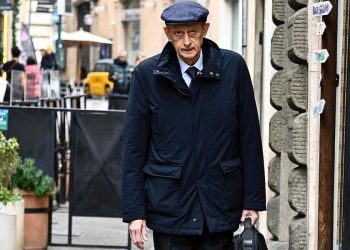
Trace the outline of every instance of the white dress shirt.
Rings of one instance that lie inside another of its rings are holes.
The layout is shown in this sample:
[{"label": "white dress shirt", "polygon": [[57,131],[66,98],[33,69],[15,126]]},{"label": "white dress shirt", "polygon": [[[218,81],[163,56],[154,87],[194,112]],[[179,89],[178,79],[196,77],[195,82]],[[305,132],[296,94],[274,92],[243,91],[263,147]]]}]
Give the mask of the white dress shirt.
[{"label": "white dress shirt", "polygon": [[[190,76],[186,73],[186,70],[191,66],[187,64],[177,55],[181,70],[182,76],[184,80],[188,87],[190,86],[191,80]],[[193,66],[197,68],[200,72],[203,68],[203,55],[202,50],[201,50],[199,59],[197,61]]]}]

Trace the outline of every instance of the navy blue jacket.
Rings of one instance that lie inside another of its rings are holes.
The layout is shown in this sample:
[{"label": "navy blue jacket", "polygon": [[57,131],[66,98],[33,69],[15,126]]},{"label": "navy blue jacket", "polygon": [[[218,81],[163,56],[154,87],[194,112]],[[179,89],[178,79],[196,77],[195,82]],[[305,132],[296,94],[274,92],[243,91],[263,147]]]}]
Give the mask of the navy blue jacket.
[{"label": "navy blue jacket", "polygon": [[242,209],[265,210],[265,188],[263,159],[259,124],[253,90],[248,70],[244,60],[240,55],[231,51],[221,49],[212,41],[205,39],[202,47],[204,68],[192,82],[196,88],[192,94],[182,77],[176,53],[171,43],[167,44],[161,54],[144,61],[135,70],[132,82],[126,116],[123,161],[123,219],[126,223],[136,219],[147,219],[147,227],[159,232],[182,235],[197,235],[202,233],[204,220],[206,221],[210,232],[219,232],[238,228]]}]

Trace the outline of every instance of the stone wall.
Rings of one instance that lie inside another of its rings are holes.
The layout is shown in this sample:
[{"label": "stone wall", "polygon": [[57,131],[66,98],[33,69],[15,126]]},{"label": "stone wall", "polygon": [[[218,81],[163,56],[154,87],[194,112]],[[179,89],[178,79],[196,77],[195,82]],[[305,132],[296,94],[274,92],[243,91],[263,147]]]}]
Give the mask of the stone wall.
[{"label": "stone wall", "polygon": [[271,64],[277,71],[271,80],[270,102],[276,111],[270,121],[269,143],[272,150],[276,153],[276,157],[269,162],[268,184],[271,189],[276,195],[268,201],[267,214],[268,228],[275,240],[282,242],[289,242],[289,249],[307,249],[307,229],[306,225],[307,195],[307,98],[308,71],[307,58],[308,51],[307,42],[307,0],[273,0],[273,22],[277,25],[271,43]]}]

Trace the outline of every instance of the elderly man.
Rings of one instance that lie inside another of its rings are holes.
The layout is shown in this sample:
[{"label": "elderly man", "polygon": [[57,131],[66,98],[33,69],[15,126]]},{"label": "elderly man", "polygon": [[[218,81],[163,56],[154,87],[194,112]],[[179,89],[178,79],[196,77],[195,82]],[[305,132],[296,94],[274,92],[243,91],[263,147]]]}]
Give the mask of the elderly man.
[{"label": "elderly man", "polygon": [[250,217],[254,224],[258,218],[258,211],[265,210],[265,186],[263,160],[259,124],[253,90],[248,70],[244,60],[240,55],[231,51],[221,49],[212,41],[205,38],[209,27],[207,20],[208,10],[196,2],[190,1],[180,1],[165,9],[161,16],[166,25],[164,31],[169,41],[165,46],[161,54],[145,60],[134,71],[126,117],[124,151],[123,184],[123,220],[129,224],[129,230],[132,241],[139,249],[144,249],[143,241],[147,240],[146,225],[153,230],[155,250],[195,250],[232,249],[232,234],[246,217]]}]

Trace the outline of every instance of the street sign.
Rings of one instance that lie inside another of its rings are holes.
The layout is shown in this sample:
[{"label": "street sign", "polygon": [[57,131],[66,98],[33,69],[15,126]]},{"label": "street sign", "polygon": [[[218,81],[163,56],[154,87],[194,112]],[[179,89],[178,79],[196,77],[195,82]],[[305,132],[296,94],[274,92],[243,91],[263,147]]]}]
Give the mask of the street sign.
[{"label": "street sign", "polygon": [[326,1],[322,2],[318,2],[313,4],[312,9],[312,15],[315,16],[321,16],[328,15],[332,9],[333,6],[332,5],[329,1]]},{"label": "street sign", "polygon": [[325,63],[329,56],[329,54],[327,50],[328,49],[321,49],[323,50],[318,50],[314,51],[314,61],[317,63]]},{"label": "street sign", "polygon": [[315,118],[321,114],[323,113],[324,109],[324,107],[326,103],[324,99],[321,100],[315,104],[312,110],[312,114],[313,118]]},{"label": "street sign", "polygon": [[8,110],[6,109],[0,109],[0,131],[7,131],[8,129]]},{"label": "street sign", "polygon": [[326,24],[324,22],[321,22],[317,23],[316,31],[316,35],[322,36],[326,28]]}]

